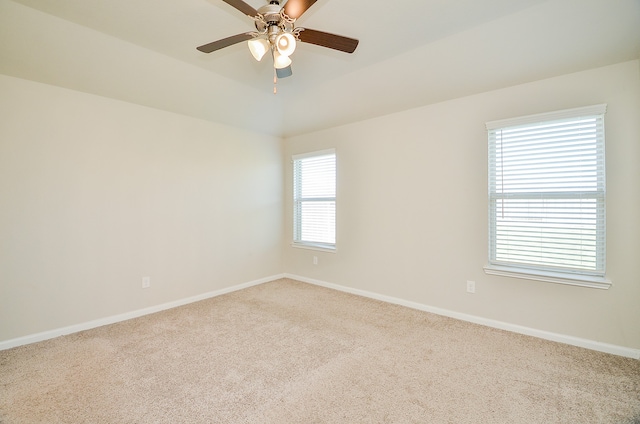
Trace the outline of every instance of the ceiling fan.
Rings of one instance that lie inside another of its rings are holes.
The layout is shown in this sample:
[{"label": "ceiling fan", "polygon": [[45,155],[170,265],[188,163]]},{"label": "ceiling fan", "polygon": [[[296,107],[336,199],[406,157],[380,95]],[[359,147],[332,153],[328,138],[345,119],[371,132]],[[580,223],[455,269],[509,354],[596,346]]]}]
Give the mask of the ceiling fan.
[{"label": "ceiling fan", "polygon": [[271,52],[274,62],[275,75],[274,84],[278,78],[284,78],[292,75],[290,56],[296,48],[296,42],[300,41],[349,53],[354,53],[359,41],[355,39],[316,30],[294,26],[296,21],[317,0],[288,0],[281,8],[279,0],[272,0],[257,10],[242,0],[222,0],[254,20],[256,31],[245,32],[222,39],[197,47],[200,52],[209,53],[244,41],[248,42],[249,49],[256,60],[260,61],[267,52]]}]

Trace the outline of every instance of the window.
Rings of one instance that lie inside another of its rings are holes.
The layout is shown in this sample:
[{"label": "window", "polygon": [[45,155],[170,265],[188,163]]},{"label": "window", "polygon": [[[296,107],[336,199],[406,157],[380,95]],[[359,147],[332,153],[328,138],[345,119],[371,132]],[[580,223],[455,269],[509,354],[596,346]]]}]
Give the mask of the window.
[{"label": "window", "polygon": [[489,257],[486,273],[608,289],[610,282],[605,279],[605,187],[604,116],[606,104],[582,108],[487,123],[489,147]]},{"label": "window", "polygon": [[293,161],[294,222],[294,246],[334,250],[336,235],[336,157],[334,149],[294,156]]}]

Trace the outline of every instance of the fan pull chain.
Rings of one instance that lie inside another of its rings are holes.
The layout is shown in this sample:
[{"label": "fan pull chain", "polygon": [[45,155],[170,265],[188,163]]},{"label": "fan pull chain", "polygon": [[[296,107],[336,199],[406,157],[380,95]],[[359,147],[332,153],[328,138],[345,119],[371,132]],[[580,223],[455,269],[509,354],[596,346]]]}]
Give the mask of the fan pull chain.
[{"label": "fan pull chain", "polygon": [[274,69],[274,78],[273,83],[274,81],[274,87],[273,92],[275,96],[277,93],[277,76],[275,68]]}]

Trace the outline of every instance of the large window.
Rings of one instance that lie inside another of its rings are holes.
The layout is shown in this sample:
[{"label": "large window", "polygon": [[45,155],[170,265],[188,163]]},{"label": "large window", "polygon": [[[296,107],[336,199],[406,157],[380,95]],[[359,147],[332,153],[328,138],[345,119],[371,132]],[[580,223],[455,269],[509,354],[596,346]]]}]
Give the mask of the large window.
[{"label": "large window", "polygon": [[487,273],[556,282],[606,288],[611,284],[605,278],[605,177],[604,116],[606,105],[594,106],[487,123],[489,146],[489,255]]},{"label": "large window", "polygon": [[335,149],[323,151],[293,156],[293,165],[294,221],[294,246],[335,250],[336,234],[336,158]]}]

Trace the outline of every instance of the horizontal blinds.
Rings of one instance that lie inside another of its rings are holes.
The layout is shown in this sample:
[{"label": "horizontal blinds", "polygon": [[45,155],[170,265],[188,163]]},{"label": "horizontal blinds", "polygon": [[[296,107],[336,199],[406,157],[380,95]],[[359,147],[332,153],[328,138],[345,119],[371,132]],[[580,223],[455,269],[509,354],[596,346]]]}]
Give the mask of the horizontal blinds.
[{"label": "horizontal blinds", "polygon": [[335,245],[336,207],[336,158],[335,153],[331,152],[313,156],[294,158],[294,242],[331,245]]},{"label": "horizontal blinds", "polygon": [[604,119],[601,115],[568,117],[544,122],[489,129],[490,264],[509,265],[557,271],[604,275],[605,205]]}]

